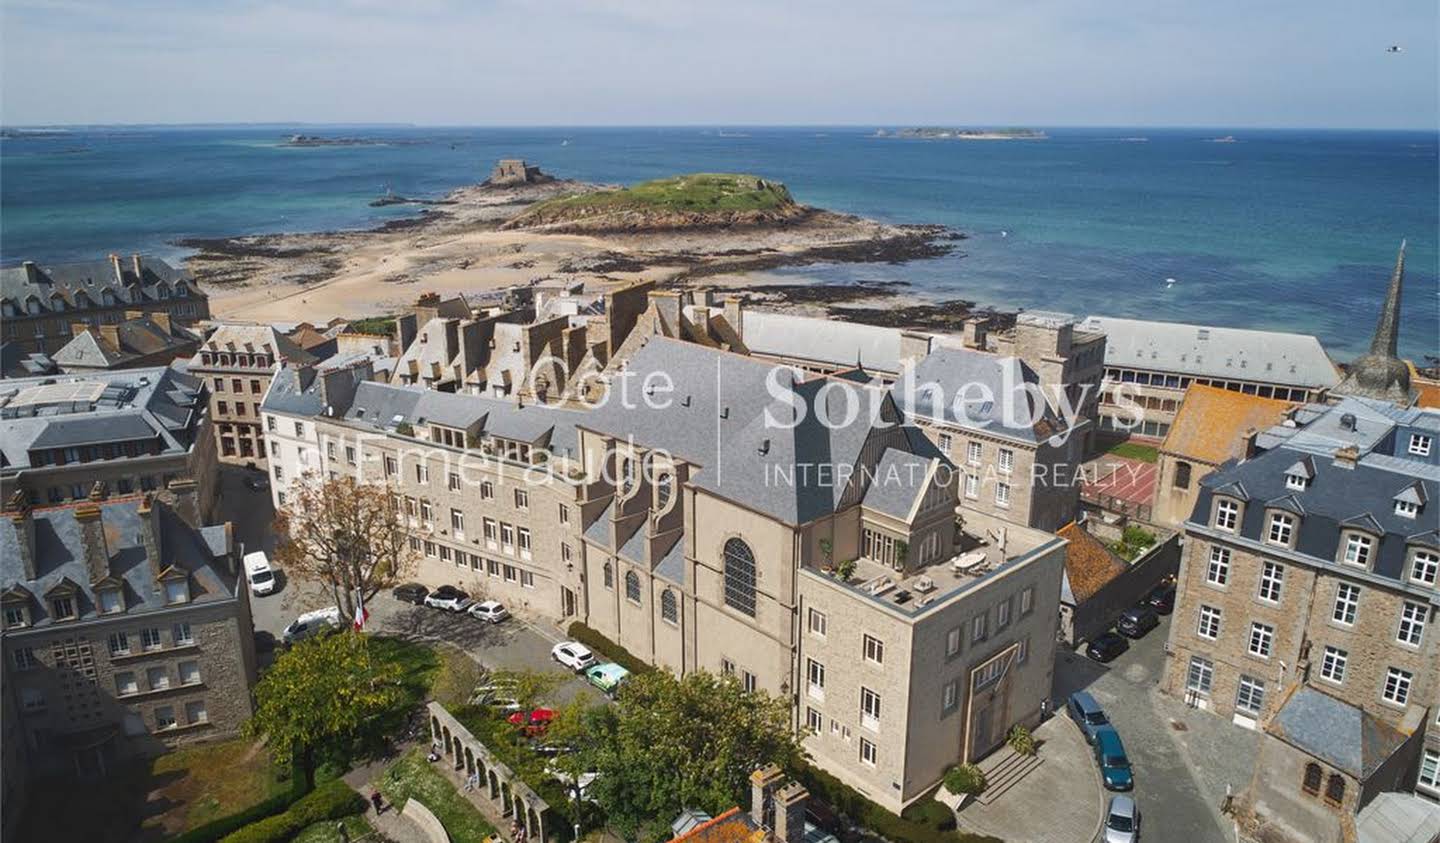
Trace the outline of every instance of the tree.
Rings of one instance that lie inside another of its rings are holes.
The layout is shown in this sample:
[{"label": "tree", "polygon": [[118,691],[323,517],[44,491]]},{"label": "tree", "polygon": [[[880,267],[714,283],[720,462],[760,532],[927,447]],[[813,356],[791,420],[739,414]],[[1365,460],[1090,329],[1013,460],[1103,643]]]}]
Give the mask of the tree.
[{"label": "tree", "polygon": [[614,828],[628,839],[668,836],[668,830],[652,826],[650,819],[672,817],[685,808],[698,808],[715,815],[744,801],[750,772],[769,762],[792,768],[802,753],[790,724],[790,709],[785,700],[760,692],[745,692],[736,678],[700,672],[678,679],[661,670],[631,675],[619,692],[617,704],[588,715],[592,738],[577,754],[585,769],[599,774],[591,789]]},{"label": "tree", "polygon": [[505,689],[506,694],[514,699],[524,711],[532,710],[544,699],[549,696],[568,679],[562,674],[552,672],[517,669],[515,670],[498,670],[491,673],[491,681],[496,687]]},{"label": "tree", "polygon": [[407,701],[399,666],[388,659],[372,659],[367,636],[332,635],[306,641],[280,654],[255,688],[256,711],[245,727],[249,735],[264,736],[275,756],[295,759],[308,787],[313,787],[317,757],[328,751],[339,753],[367,741],[383,719]]},{"label": "tree", "polygon": [[383,588],[396,584],[417,561],[402,514],[384,485],[359,483],[348,477],[322,481],[308,472],[293,488],[291,501],[276,514],[275,529],[282,540],[276,555],[287,569],[330,584],[336,604],[348,619],[355,616],[355,595],[361,592],[367,601]]}]

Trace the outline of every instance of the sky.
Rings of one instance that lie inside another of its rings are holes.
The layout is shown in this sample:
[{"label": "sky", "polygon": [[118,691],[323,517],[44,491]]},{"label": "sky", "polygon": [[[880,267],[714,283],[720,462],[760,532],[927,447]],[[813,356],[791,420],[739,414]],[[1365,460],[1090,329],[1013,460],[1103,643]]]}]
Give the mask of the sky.
[{"label": "sky", "polygon": [[436,125],[1033,125],[1393,128],[1436,129],[1440,122],[1436,0],[1207,0],[723,0],[120,0],[0,0],[0,121],[9,126],[83,123],[388,122]]}]

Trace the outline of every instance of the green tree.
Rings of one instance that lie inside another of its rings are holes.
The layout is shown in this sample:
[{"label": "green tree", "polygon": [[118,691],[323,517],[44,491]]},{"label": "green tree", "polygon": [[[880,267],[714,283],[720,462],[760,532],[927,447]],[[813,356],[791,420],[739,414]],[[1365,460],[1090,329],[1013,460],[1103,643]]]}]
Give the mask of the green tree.
[{"label": "green tree", "polygon": [[369,638],[362,635],[337,635],[308,640],[279,655],[255,688],[256,712],[246,726],[247,734],[264,737],[275,756],[294,758],[308,787],[313,787],[318,758],[327,753],[340,755],[373,737],[382,720],[407,701],[399,666],[388,659],[371,658]]},{"label": "green tree", "polygon": [[628,839],[649,839],[661,832],[648,821],[655,817],[670,818],[686,807],[698,808],[716,815],[744,800],[749,774],[760,765],[773,762],[792,769],[802,753],[790,725],[790,711],[785,701],[762,692],[745,692],[736,678],[698,672],[678,680],[662,670],[630,676],[619,692],[617,704],[586,715],[592,738],[578,750],[576,762],[599,775],[591,789],[613,827]]},{"label": "green tree", "polygon": [[514,670],[497,670],[490,674],[490,679],[497,688],[503,688],[506,695],[513,697],[523,710],[527,711],[536,707],[562,685],[568,677],[554,672],[516,669]]}]

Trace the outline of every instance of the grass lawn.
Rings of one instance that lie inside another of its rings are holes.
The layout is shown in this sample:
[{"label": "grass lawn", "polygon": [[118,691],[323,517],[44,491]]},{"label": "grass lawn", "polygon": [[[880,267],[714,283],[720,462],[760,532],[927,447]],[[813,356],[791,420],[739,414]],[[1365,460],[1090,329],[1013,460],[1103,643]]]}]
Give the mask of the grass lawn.
[{"label": "grass lawn", "polygon": [[327,821],[309,826],[293,839],[292,843],[341,843],[341,838],[336,829],[337,824],[344,824],[346,831],[346,840],[355,841],[373,831],[363,815],[350,815],[339,821]]},{"label": "grass lawn", "polygon": [[238,739],[184,749],[156,758],[150,766],[150,803],[168,807],[163,813],[147,818],[145,827],[157,827],[168,834],[176,834],[249,807],[288,790],[289,782],[280,780],[268,752],[256,741]]},{"label": "grass lawn", "polygon": [[481,813],[464,797],[444,775],[425,759],[424,750],[416,749],[391,766],[381,778],[380,789],[387,801],[401,808],[409,798],[416,798],[434,813],[443,825],[454,843],[480,843],[495,830]]},{"label": "grass lawn", "polygon": [[719,173],[697,173],[643,182],[623,189],[601,191],[551,200],[539,204],[526,215],[544,216],[548,213],[568,209],[623,210],[628,209],[684,212],[725,211],[764,211],[793,205],[793,200],[783,184],[764,180],[752,175]]},{"label": "grass lawn", "polygon": [[1132,442],[1120,442],[1109,449],[1107,453],[1120,457],[1136,460],[1147,463],[1155,463],[1158,459],[1158,451],[1156,447]]}]

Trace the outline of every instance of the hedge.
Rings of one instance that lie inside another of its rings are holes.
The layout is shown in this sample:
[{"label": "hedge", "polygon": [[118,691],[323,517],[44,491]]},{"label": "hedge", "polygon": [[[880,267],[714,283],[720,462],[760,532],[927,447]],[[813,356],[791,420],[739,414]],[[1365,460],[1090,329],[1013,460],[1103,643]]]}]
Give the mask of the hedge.
[{"label": "hedge", "polygon": [[222,838],[221,843],[284,843],[309,826],[317,823],[336,820],[348,815],[360,813],[366,809],[366,801],[341,779],[335,779],[321,785],[283,812],[250,824]]},{"label": "hedge", "polygon": [[570,638],[586,646],[635,675],[656,669],[652,665],[636,657],[623,647],[613,642],[599,632],[576,620],[569,626],[567,633]]},{"label": "hedge", "polygon": [[893,843],[1003,843],[996,838],[960,833],[955,830],[953,814],[948,809],[930,799],[924,799],[906,809],[903,816],[898,816],[875,803],[829,774],[812,766],[801,764],[795,776],[810,792],[855,823]]},{"label": "hedge", "polygon": [[286,810],[306,795],[304,776],[296,776],[291,779],[292,785],[288,792],[277,795],[241,811],[222,817],[190,830],[170,839],[169,843],[213,843],[240,829]]}]

